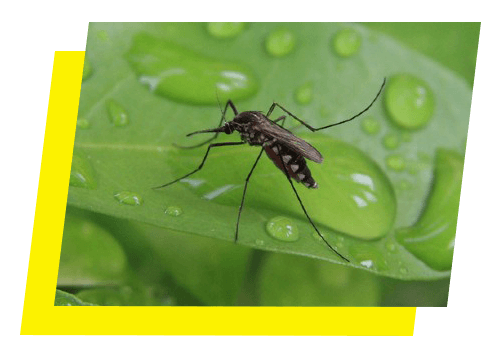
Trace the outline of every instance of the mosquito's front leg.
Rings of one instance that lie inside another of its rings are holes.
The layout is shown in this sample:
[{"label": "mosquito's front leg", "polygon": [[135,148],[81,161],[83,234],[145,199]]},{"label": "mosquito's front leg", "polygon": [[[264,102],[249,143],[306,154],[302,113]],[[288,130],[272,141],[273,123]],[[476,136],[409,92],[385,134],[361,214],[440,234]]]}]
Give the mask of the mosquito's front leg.
[{"label": "mosquito's front leg", "polygon": [[203,166],[208,156],[210,149],[214,147],[229,146],[233,146],[238,145],[245,144],[245,142],[222,142],[224,143],[219,143],[211,144],[209,145],[207,150],[201,163],[198,168],[191,172],[173,181],[163,185],[152,188],[153,189],[159,189],[168,186],[188,177],[193,174],[200,170]]},{"label": "mosquito's front leg", "polygon": [[264,150],[264,148],[262,148],[248,175],[246,178],[243,193],[242,199],[239,208],[238,216],[236,226],[235,241],[236,243],[238,239],[239,223],[245,199],[246,192],[249,180],[261,156]]}]

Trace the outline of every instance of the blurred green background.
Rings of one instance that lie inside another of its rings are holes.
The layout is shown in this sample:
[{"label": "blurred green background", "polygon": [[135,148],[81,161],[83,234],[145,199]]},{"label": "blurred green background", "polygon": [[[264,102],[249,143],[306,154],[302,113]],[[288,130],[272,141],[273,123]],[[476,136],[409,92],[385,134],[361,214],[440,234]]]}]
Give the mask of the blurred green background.
[{"label": "blurred green background", "polygon": [[[214,127],[220,115],[216,102],[200,104],[182,103],[172,94],[167,98],[151,94],[144,85],[152,86],[151,82],[136,81],[138,47],[135,35],[146,33],[161,37],[211,58],[249,66],[260,80],[256,93],[241,93],[236,105],[243,110],[265,109],[276,99],[302,118],[321,118],[313,123],[328,124],[367,104],[379,86],[383,75],[390,76],[379,59],[401,62],[401,68],[419,67],[417,75],[451,89],[449,94],[434,90],[436,99],[450,107],[435,114],[436,118],[446,117],[448,127],[458,120],[455,138],[444,138],[434,145],[427,162],[434,163],[436,149],[444,147],[464,155],[468,113],[451,104],[461,98],[469,104],[474,75],[480,23],[368,23],[360,24],[315,25],[287,24],[169,24],[165,25],[119,24],[90,24],[71,179],[61,255],[56,304],[140,305],[403,306],[446,306],[449,287],[449,271],[427,266],[394,239],[397,229],[416,223],[433,185],[435,167],[431,164],[418,171],[418,179],[407,192],[400,189],[399,173],[388,170],[382,160],[385,148],[372,156],[393,184],[398,206],[397,223],[379,240],[365,243],[347,236],[342,249],[363,258],[349,266],[339,265],[323,245],[309,249],[309,243],[300,239],[299,246],[289,247],[287,243],[274,243],[253,227],[280,210],[286,206],[273,197],[249,205],[240,227],[254,242],[230,243],[240,191],[235,191],[213,204],[184,189],[149,194],[150,187],[161,184],[195,168],[204,152],[194,152],[193,157],[169,149],[150,154],[145,146],[178,141],[188,146],[182,136],[192,130]],[[329,75],[320,75],[307,65],[310,55],[305,53],[293,59],[294,48],[306,45],[312,51],[317,38],[328,42],[340,29],[355,28],[362,36],[358,52],[345,59],[328,47],[329,59],[323,61]],[[417,151],[445,128],[429,126],[413,135],[386,122],[382,122],[384,133],[415,138],[405,146]],[[359,120],[355,129],[347,128],[330,134],[367,152],[381,142],[366,144]],[[313,88],[313,95],[323,101],[309,100],[306,91],[296,95],[295,87],[321,77],[330,78],[339,75],[328,83]],[[236,163],[234,168],[212,169],[206,176],[218,176],[219,183],[232,183],[229,171],[239,171]],[[240,176],[232,181],[240,184],[257,152],[241,160]],[[284,38],[269,57],[268,33]],[[291,192],[284,200],[295,200],[290,188],[276,189],[269,183],[268,192],[281,197],[280,190]],[[326,212],[334,209],[312,196],[305,204],[319,206]],[[253,200],[266,188],[257,182],[249,186]],[[339,250],[342,236],[336,235],[332,221],[329,235]],[[155,202],[161,210],[139,212],[130,206],[145,207]],[[164,123],[164,113],[172,113],[183,125]],[[289,28],[297,37],[296,44],[277,32]],[[388,118],[379,104],[372,112],[375,118]],[[302,234],[311,236],[308,223],[304,220],[298,228]],[[263,179],[266,172],[283,175],[267,165],[259,174]],[[363,264],[373,257],[385,263],[373,266]],[[324,106],[329,97],[340,97],[332,107]],[[240,161],[236,156],[219,159],[225,162]],[[277,200],[272,212],[265,212],[272,201]],[[406,266],[413,276],[401,277]],[[124,145],[136,148],[131,156]],[[303,220],[299,215],[284,211],[289,216]],[[150,66],[150,57],[139,63]],[[362,90],[366,77],[371,85]],[[316,169],[319,180],[325,174]],[[396,256],[382,260],[396,250]],[[455,195],[458,208],[459,187]],[[427,246],[436,250],[438,243]],[[183,206],[169,205],[181,201]],[[409,212],[400,216],[399,210]],[[300,189],[303,198],[308,194]],[[218,66],[209,62],[204,66]]]}]

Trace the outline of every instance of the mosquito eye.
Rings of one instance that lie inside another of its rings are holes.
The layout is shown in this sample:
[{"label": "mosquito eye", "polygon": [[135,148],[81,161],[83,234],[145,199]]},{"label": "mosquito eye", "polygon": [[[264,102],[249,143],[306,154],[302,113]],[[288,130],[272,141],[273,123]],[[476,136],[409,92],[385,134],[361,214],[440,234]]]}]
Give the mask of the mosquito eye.
[{"label": "mosquito eye", "polygon": [[226,124],[225,125],[224,132],[227,134],[231,134],[234,130],[232,126],[228,123]]}]

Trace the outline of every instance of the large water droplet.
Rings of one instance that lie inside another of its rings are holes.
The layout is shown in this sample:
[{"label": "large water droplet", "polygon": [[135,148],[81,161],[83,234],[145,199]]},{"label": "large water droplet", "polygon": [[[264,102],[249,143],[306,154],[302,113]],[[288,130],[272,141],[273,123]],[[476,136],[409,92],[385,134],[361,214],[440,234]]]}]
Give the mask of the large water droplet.
[{"label": "large water droplet", "polygon": [[433,269],[442,271],[451,269],[453,249],[457,220],[461,185],[463,172],[463,157],[457,153],[447,150],[439,149],[436,154],[436,162],[433,185],[423,213],[417,223],[411,227],[396,230],[396,238],[406,249]]},{"label": "large water droplet", "polygon": [[238,64],[220,61],[209,58],[172,43],[160,40],[145,34],[140,34],[134,38],[132,46],[127,56],[129,62],[139,77],[139,81],[149,87],[150,91],[175,101],[194,104],[217,104],[217,92],[221,101],[229,99],[235,101],[248,98],[257,92],[258,84],[254,75],[248,67]]},{"label": "large water droplet", "polygon": [[417,77],[407,74],[400,74],[389,79],[385,92],[385,106],[392,121],[396,124],[403,128],[414,130],[423,127],[429,120],[434,112],[435,102],[432,91],[426,83]]},{"label": "large water droplet", "polygon": [[297,226],[293,222],[291,219],[281,216],[272,218],[267,224],[266,227],[268,233],[274,238],[283,241],[291,242],[299,240],[299,235]]}]

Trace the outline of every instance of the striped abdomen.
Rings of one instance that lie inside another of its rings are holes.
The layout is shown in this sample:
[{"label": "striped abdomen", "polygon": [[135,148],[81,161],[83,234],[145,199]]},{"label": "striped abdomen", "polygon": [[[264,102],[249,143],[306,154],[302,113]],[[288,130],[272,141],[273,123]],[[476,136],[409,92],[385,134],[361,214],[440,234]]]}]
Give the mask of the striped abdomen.
[{"label": "striped abdomen", "polygon": [[266,153],[276,166],[285,173],[285,172],[281,158],[282,158],[289,176],[298,182],[302,182],[307,187],[317,189],[318,185],[313,178],[305,160],[302,156],[277,143],[265,147]]}]

